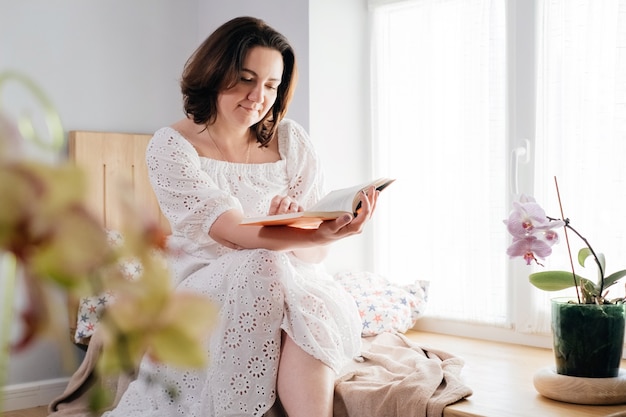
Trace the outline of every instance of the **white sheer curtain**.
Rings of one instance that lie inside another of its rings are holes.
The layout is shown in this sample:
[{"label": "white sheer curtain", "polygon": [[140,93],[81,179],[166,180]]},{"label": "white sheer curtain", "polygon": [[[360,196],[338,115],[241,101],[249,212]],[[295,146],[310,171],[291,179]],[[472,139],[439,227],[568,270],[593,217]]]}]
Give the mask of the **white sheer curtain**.
[{"label": "white sheer curtain", "polygon": [[395,177],[397,181],[385,196],[387,211],[376,213],[379,223],[377,249],[378,271],[397,281],[431,280],[428,316],[504,325],[507,319],[506,286],[506,239],[502,219],[507,215],[505,196],[506,185],[504,0],[423,0],[386,4],[390,2],[370,2],[373,27],[373,80],[374,164],[379,174]]},{"label": "white sheer curtain", "polygon": [[[626,268],[626,167],[626,0],[536,0],[536,11],[525,16],[505,12],[510,3],[503,0],[370,0],[373,54],[372,67],[374,162],[378,175],[389,175],[399,179],[386,196],[385,211],[378,212],[377,270],[395,281],[432,280],[427,316],[453,320],[507,326],[511,324],[520,332],[536,333],[549,332],[549,298],[560,294],[540,292],[528,284],[529,266],[508,259],[504,253],[509,242],[502,220],[506,217],[511,198],[507,173],[509,150],[519,145],[507,137],[507,115],[516,114],[509,98],[519,92],[508,90],[507,59],[523,61],[516,51],[507,51],[506,33],[519,33],[506,28],[507,22],[520,27],[536,27],[536,41],[526,45],[536,60],[535,82],[536,112],[530,164],[522,171],[521,192],[533,194],[551,216],[560,217],[553,176],[558,178],[565,215],[590,241],[594,248],[606,255],[608,273]],[[545,263],[545,269],[570,269],[564,239]],[[592,279],[597,275],[592,264],[578,272]],[[573,234],[570,238],[574,258],[582,244]],[[611,295],[624,295],[624,284],[612,288]]]},{"label": "white sheer curtain", "polygon": [[[623,210],[626,205],[626,68],[626,0],[547,0],[539,2],[538,27],[537,119],[535,153],[535,196],[551,216],[560,217],[553,177],[557,175],[565,217],[570,218],[572,225],[588,239],[595,250],[606,255],[608,273],[626,268],[626,217]],[[555,295],[535,292],[535,327],[538,332],[547,330],[543,316],[549,314],[547,298]],[[545,268],[570,270],[564,239],[555,249]],[[595,267],[591,262],[587,267],[577,269],[580,275],[596,280]],[[571,233],[570,240],[575,264],[578,250],[585,244]],[[612,287],[610,295],[624,295],[624,285]]]}]

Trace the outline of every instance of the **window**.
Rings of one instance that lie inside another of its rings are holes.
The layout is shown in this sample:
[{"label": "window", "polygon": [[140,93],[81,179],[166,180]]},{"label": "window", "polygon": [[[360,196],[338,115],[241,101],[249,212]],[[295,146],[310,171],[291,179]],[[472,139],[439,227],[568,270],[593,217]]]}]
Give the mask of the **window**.
[{"label": "window", "polygon": [[[531,270],[521,259],[509,260],[505,253],[510,240],[502,221],[507,217],[511,202],[517,192],[533,195],[552,217],[560,217],[553,177],[557,176],[565,213],[598,251],[606,254],[608,273],[626,267],[626,218],[621,213],[626,200],[626,172],[621,161],[626,153],[626,1],[560,0],[519,2],[499,0],[432,0],[396,1],[370,0],[372,23],[373,131],[376,174],[398,178],[393,191],[384,197],[391,200],[377,216],[377,270],[395,280],[431,279],[428,318],[508,328],[524,333],[546,333],[549,329],[549,294],[534,289],[526,279]],[[551,269],[570,269],[564,239],[544,265]],[[570,238],[574,257],[583,243]],[[610,293],[623,296],[623,288],[615,288]],[[589,267],[588,278],[595,278],[595,270]]]}]

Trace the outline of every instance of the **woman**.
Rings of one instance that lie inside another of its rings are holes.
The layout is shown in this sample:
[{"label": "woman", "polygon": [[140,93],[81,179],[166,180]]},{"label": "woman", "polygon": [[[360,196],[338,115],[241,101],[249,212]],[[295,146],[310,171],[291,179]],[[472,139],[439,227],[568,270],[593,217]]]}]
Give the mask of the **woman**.
[{"label": "woman", "polygon": [[163,212],[172,226],[172,264],[178,291],[193,291],[208,295],[220,308],[218,320],[206,348],[211,361],[208,369],[187,371],[143,361],[139,378],[130,386],[112,416],[261,416],[270,409],[278,398],[288,416],[332,417],[334,378],[344,363],[359,352],[361,324],[354,302],[331,278],[320,264],[330,243],[360,232],[374,210],[377,194],[373,188],[362,198],[363,209],[355,219],[348,215],[322,224],[316,231],[284,227],[259,227],[238,225],[244,217],[299,211],[315,203],[323,194],[319,160],[305,131],[297,123],[283,119],[295,87],[296,63],[292,47],[282,35],[258,19],[243,16],[227,22],[210,35],[186,63],[181,84],[186,118],[155,132],[146,154],[151,182]]}]

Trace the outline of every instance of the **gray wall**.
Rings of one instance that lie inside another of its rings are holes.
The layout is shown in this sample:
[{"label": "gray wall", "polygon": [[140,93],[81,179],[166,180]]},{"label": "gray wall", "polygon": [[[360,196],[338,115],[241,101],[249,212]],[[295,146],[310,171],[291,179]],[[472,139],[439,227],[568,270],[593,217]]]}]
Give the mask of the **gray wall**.
[{"label": "gray wall", "polygon": [[177,83],[183,62],[196,43],[197,27],[197,5],[195,1],[107,0],[62,0],[57,1],[35,0],[20,1],[0,0],[0,69],[14,69],[34,79],[51,98],[62,119],[65,129],[112,130],[132,132],[151,132],[182,115]]},{"label": "gray wall", "polygon": [[[0,0],[0,72],[9,69],[19,71],[35,80],[52,100],[60,115],[66,131],[76,129],[149,133],[182,117],[178,80],[185,60],[200,42],[222,22],[238,15],[253,15],[264,19],[290,39],[296,49],[300,70],[299,86],[288,116],[298,121],[309,130],[324,162],[329,187],[334,188],[369,179],[370,159],[369,147],[366,14],[365,0],[263,0],[235,0],[226,2],[215,0],[106,0]],[[35,382],[71,375],[74,368],[61,366],[61,350],[57,343],[42,340],[26,351],[10,358],[7,385]],[[371,236],[368,232],[336,245],[326,264],[330,271],[371,269]],[[12,94],[8,88],[0,98],[0,105],[10,113],[14,112]],[[4,291],[3,280],[0,276],[0,290]]]},{"label": "gray wall", "polygon": [[183,117],[178,81],[185,60],[206,36],[227,19],[243,14],[259,15],[289,36],[298,52],[304,72],[290,116],[299,120],[308,128],[308,0],[273,0],[260,3],[253,0],[220,1],[128,0],[28,0],[24,1],[0,0],[0,70],[15,69],[37,81],[53,101],[67,130],[83,129],[150,133]]}]

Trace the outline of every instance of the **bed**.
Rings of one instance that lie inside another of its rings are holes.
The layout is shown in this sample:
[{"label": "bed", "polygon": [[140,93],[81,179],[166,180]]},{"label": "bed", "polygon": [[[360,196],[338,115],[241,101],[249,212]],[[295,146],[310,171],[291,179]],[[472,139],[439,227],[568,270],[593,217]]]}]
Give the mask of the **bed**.
[{"label": "bed", "polygon": [[[355,299],[363,321],[363,354],[347,365],[336,380],[335,417],[401,415],[406,417],[417,416],[442,416],[445,405],[455,402],[471,394],[471,390],[462,383],[459,376],[463,363],[461,359],[447,353],[420,346],[403,336],[403,332],[410,328],[425,310],[428,281],[418,280],[408,285],[397,285],[375,274],[361,271],[337,273],[336,278]],[[124,215],[116,201],[120,196],[118,182],[123,179],[131,183],[129,196],[146,214],[158,221],[165,230],[169,232],[169,224],[162,215],[148,179],[144,153],[152,135],[113,132],[71,131],[69,135],[69,159],[85,170],[88,183],[88,205],[101,220],[104,227],[113,235],[120,226]],[[86,397],[93,382],[93,370],[99,353],[92,340],[102,308],[115,308],[100,293],[89,297],[69,300],[70,334],[73,341],[86,349],[85,359],[71,379],[64,393],[48,405],[52,416],[88,416]],[[118,400],[129,380],[121,380],[108,382],[116,391],[114,402]],[[87,316],[93,308],[88,308],[90,302],[101,307],[97,315]],[[281,416],[274,408],[266,416]]]}]

